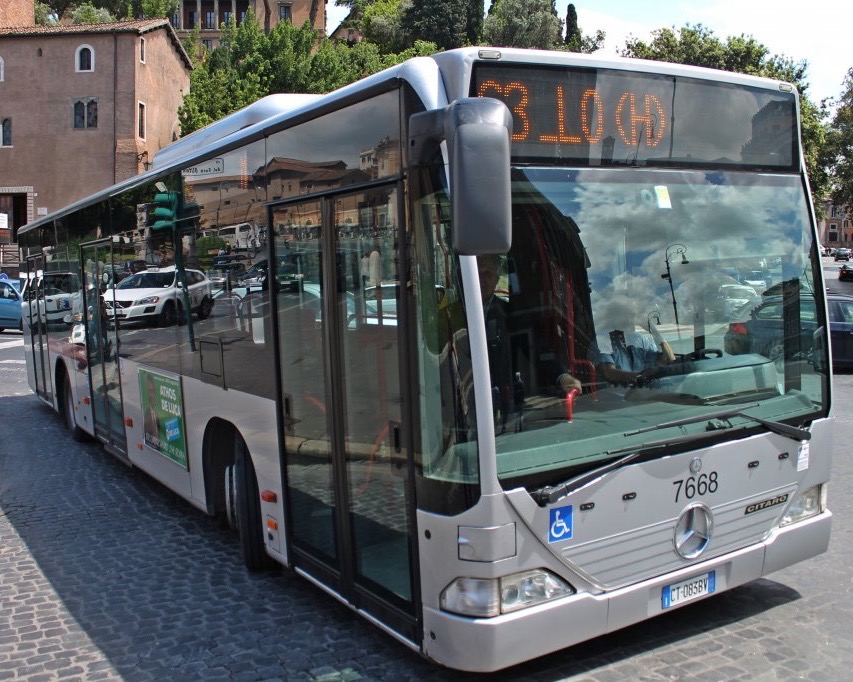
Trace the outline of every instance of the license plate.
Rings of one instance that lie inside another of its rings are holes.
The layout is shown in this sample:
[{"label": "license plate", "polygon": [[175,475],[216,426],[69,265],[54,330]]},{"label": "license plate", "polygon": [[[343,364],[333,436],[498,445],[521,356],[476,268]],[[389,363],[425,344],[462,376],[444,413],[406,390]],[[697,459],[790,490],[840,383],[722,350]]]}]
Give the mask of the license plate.
[{"label": "license plate", "polygon": [[661,602],[663,609],[682,604],[712,593],[715,591],[715,571],[711,571],[707,573],[697,576],[666,586],[662,590]]}]

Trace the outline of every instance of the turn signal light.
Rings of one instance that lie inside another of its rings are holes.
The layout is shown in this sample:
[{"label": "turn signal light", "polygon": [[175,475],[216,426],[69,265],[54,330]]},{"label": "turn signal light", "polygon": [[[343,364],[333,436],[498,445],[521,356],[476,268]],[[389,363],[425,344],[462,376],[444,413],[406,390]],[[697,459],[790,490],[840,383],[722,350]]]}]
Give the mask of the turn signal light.
[{"label": "turn signal light", "polygon": [[266,502],[275,503],[277,500],[277,495],[274,491],[268,490],[264,490],[261,494],[261,499]]}]

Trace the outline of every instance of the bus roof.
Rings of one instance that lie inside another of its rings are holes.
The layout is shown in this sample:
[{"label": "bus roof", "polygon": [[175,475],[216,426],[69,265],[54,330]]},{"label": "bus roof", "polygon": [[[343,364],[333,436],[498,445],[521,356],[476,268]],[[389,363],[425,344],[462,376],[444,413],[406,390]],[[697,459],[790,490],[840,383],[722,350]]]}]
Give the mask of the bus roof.
[{"label": "bus roof", "polygon": [[484,61],[598,68],[687,77],[779,91],[795,92],[793,85],[771,79],[687,65],[619,57],[602,57],[580,53],[512,48],[466,47],[435,54],[430,57],[415,57],[324,95],[296,94],[277,94],[268,96],[165,147],[156,154],[152,168],[38,219],[21,228],[18,234],[23,234],[57,218],[117,194],[132,186],[157,179],[202,160],[212,153],[221,153],[264,137],[295,123],[343,106],[365,92],[389,87],[391,83],[407,82],[417,93],[427,110],[438,109],[461,97],[468,97],[471,68],[474,63]]}]

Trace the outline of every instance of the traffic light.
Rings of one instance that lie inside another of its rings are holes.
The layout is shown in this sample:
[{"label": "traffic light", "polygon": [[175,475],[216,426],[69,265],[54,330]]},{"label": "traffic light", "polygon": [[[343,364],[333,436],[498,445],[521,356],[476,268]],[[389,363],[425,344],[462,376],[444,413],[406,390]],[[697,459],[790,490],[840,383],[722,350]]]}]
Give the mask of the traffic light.
[{"label": "traffic light", "polygon": [[179,192],[162,192],[155,194],[154,199],[155,206],[153,214],[156,221],[151,226],[151,230],[155,231],[172,230],[176,228],[178,208],[180,196]]}]

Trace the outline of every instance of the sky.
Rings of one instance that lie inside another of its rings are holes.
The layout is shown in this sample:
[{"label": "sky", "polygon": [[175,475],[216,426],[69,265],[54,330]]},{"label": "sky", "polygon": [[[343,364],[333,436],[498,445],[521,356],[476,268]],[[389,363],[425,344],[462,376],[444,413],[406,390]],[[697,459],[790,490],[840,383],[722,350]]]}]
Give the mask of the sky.
[{"label": "sky", "polygon": [[[786,56],[796,61],[805,60],[809,64],[806,79],[810,86],[807,95],[816,104],[828,97],[836,98],[840,95],[845,74],[853,65],[853,53],[848,48],[851,28],[849,2],[843,0],[701,0],[574,0],[580,28],[584,35],[593,35],[598,28],[606,32],[603,54],[619,54],[628,35],[648,41],[653,30],[666,27],[680,28],[687,24],[701,24],[711,30],[716,37],[724,41],[729,36],[750,35],[770,50],[771,54]],[[329,0],[326,7],[330,33],[346,15],[346,8],[335,7],[334,0]],[[565,20],[569,0],[557,0],[556,5],[560,18]]]}]

